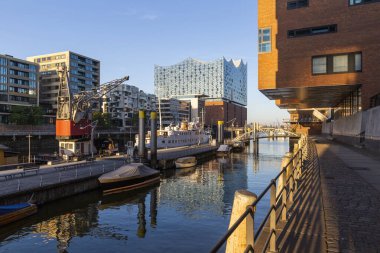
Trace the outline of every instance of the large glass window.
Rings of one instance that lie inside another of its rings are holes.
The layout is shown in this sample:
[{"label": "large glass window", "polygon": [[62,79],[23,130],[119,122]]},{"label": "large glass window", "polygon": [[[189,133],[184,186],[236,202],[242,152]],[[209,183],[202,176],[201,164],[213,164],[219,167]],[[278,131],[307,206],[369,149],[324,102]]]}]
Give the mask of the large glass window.
[{"label": "large glass window", "polygon": [[293,38],[297,37],[310,36],[324,34],[329,33],[333,33],[337,32],[337,27],[336,23],[331,25],[320,26],[318,27],[304,28],[292,30],[288,30],[288,38]]},{"label": "large glass window", "polygon": [[5,58],[1,58],[0,56],[0,64],[6,66],[7,64],[7,60]]},{"label": "large glass window", "polygon": [[360,53],[356,53],[355,56],[355,71],[362,71],[362,54]]},{"label": "large glass window", "polygon": [[379,0],[349,0],[349,5],[357,5],[370,3],[379,2]]},{"label": "large glass window", "polygon": [[0,76],[0,83],[5,84],[7,83],[7,77],[3,76]]},{"label": "large glass window", "polygon": [[0,67],[0,74],[5,75],[7,75],[7,68],[5,67]]},{"label": "large glass window", "polygon": [[259,53],[266,53],[271,52],[271,29],[269,28],[262,28],[264,29],[259,29]]},{"label": "large glass window", "polygon": [[327,57],[323,56],[324,57],[314,57],[313,60],[313,74],[322,74],[327,73]]},{"label": "large glass window", "polygon": [[293,1],[287,2],[287,8],[288,10],[293,9],[305,7],[309,6],[308,5],[308,0],[295,0],[297,1]]},{"label": "large glass window", "polygon": [[362,110],[361,101],[361,88],[358,89],[352,92],[337,105],[334,109],[334,117],[335,119],[352,115]]},{"label": "large glass window", "polygon": [[335,55],[330,55],[318,56],[312,57],[312,74],[326,74],[343,73],[362,72],[362,52],[357,52],[355,53],[351,53]]},{"label": "large glass window", "polygon": [[333,56],[333,72],[335,73],[344,72],[348,72],[348,55],[339,55],[337,56]]}]

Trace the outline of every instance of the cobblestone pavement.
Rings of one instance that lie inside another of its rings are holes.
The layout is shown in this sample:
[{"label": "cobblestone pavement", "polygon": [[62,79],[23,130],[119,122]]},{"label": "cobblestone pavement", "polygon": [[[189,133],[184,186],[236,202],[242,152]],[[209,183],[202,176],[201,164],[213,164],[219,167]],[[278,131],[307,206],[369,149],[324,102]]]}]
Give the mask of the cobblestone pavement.
[{"label": "cobblestone pavement", "polygon": [[327,248],[327,252],[380,252],[380,191],[377,190],[380,183],[380,162],[377,157],[372,157],[358,150],[352,149],[342,145],[321,139],[316,139],[316,146],[319,160],[321,179],[321,187],[325,221],[325,233]]}]

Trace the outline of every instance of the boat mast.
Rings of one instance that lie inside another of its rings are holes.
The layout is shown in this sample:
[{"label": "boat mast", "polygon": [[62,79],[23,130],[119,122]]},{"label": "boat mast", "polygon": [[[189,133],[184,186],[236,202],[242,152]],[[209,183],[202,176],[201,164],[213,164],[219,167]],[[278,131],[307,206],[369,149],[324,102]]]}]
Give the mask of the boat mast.
[{"label": "boat mast", "polygon": [[201,129],[204,130],[204,108],[202,108],[201,111]]}]

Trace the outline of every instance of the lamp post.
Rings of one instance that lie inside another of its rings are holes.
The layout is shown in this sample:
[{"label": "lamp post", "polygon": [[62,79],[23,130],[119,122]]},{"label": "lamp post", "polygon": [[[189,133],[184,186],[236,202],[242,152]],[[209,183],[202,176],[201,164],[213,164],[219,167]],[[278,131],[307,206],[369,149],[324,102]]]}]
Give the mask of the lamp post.
[{"label": "lamp post", "polygon": [[30,134],[27,136],[25,137],[29,139],[28,148],[29,146],[28,159],[28,163],[31,163],[31,140],[32,136]]}]

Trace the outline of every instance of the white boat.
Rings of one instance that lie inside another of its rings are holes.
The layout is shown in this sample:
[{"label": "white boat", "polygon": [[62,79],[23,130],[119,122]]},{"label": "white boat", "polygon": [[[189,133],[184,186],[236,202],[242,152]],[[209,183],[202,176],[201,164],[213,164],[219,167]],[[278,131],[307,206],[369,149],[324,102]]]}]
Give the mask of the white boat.
[{"label": "white boat", "polygon": [[229,145],[225,145],[223,144],[221,145],[220,145],[217,151],[216,150],[218,156],[220,156],[229,155],[231,151],[231,147]]},{"label": "white boat", "polygon": [[[180,127],[176,126],[169,126],[164,128],[164,130],[157,130],[157,148],[159,149],[168,148],[172,148],[184,146],[188,146],[206,144],[210,142],[210,134],[207,133],[201,128],[199,123],[195,123],[191,122],[190,123],[182,122]],[[150,148],[151,137],[151,133],[149,130],[145,139],[145,144],[146,148]],[[139,136],[136,134],[136,145],[138,145]]]},{"label": "white boat", "polygon": [[193,167],[197,165],[197,162],[196,157],[190,156],[192,157],[188,157],[178,158],[175,162],[176,168],[186,168]]},{"label": "white boat", "polygon": [[132,163],[120,167],[119,169],[101,175],[98,179],[104,194],[108,194],[123,191],[133,190],[149,186],[156,183],[160,182],[160,176],[159,171],[155,170],[140,163]]}]

